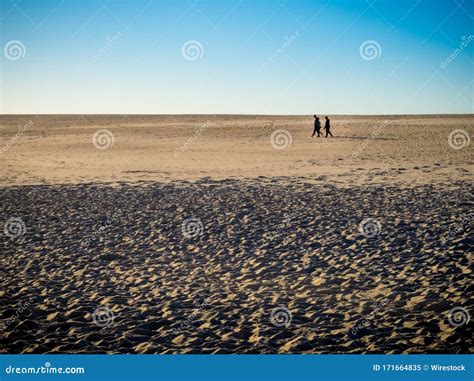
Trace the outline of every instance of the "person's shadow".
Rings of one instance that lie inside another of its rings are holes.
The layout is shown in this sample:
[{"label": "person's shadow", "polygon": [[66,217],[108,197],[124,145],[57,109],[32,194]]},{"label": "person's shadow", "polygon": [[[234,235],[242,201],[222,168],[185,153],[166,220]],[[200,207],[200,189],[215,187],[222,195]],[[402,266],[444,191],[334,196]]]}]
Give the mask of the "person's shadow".
[{"label": "person's shadow", "polygon": [[373,140],[378,140],[389,141],[400,140],[402,139],[393,138],[389,138],[375,137],[375,138],[370,136],[366,137],[362,136],[337,136],[337,139],[357,140],[368,140],[366,139]]}]

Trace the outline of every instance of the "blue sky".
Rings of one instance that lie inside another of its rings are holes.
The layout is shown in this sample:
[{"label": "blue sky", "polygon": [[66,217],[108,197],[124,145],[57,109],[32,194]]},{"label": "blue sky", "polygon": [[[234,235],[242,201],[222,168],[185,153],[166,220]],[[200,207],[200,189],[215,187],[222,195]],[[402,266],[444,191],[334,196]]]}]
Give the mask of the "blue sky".
[{"label": "blue sky", "polygon": [[112,0],[0,0],[0,42],[3,50],[0,59],[1,113],[131,113],[159,114],[176,113],[195,114],[218,113],[241,114],[367,114],[473,113],[474,49],[474,0],[323,0],[319,1],[251,0],[206,1]]}]

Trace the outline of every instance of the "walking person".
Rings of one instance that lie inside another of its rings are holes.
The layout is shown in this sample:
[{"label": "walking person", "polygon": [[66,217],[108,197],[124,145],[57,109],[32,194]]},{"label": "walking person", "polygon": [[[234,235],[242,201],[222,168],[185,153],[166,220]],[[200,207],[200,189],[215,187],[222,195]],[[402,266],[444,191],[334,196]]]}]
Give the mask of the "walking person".
[{"label": "walking person", "polygon": [[310,136],[312,137],[314,136],[317,131],[318,136],[322,136],[321,129],[321,123],[319,117],[316,115],[314,115],[314,119],[315,119],[314,123],[314,127],[313,134]]},{"label": "walking person", "polygon": [[326,130],[326,134],[325,137],[327,138],[329,134],[332,138],[333,137],[332,133],[330,131],[330,120],[327,115],[326,117],[325,115],[325,125],[324,129]]}]

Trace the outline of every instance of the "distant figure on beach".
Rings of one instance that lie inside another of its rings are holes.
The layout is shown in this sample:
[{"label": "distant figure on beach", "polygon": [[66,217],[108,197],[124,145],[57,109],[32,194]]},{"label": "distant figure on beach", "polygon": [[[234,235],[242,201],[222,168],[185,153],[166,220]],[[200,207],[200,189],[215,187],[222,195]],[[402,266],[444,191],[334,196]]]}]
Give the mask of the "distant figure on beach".
[{"label": "distant figure on beach", "polygon": [[326,122],[325,120],[325,125],[324,129],[326,130],[326,134],[325,137],[328,137],[329,134],[332,138],[333,137],[332,133],[330,131],[330,120],[327,115],[326,117],[325,115]]},{"label": "distant figure on beach", "polygon": [[321,134],[322,137],[321,128],[321,123],[319,117],[316,115],[314,115],[314,119],[315,119],[314,123],[314,127],[313,134],[310,136],[312,137],[314,136],[317,131],[318,136],[317,134],[318,138]]}]

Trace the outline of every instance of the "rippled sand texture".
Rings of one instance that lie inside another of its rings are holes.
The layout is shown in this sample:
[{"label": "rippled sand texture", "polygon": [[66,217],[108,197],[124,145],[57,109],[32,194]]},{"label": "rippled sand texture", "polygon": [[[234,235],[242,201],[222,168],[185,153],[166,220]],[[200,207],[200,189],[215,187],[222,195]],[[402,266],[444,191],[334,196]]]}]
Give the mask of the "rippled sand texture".
[{"label": "rippled sand texture", "polygon": [[[16,238],[1,236],[1,312],[4,325],[0,348],[1,352],[68,353],[400,353],[467,353],[473,350],[472,321],[456,327],[449,323],[448,312],[457,306],[473,313],[471,256],[469,232],[473,209],[471,183],[461,181],[444,184],[401,187],[397,185],[336,187],[330,185],[310,184],[297,177],[247,180],[221,180],[202,179],[196,182],[144,183],[140,186],[69,185],[46,185],[5,187],[0,190],[2,217],[18,216],[26,223],[26,233]],[[372,217],[380,222],[380,234],[368,238],[359,231],[360,222]],[[277,320],[271,319],[274,308],[280,308]],[[107,314],[92,316],[99,306]],[[192,217],[195,225],[182,224]]]}]

